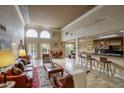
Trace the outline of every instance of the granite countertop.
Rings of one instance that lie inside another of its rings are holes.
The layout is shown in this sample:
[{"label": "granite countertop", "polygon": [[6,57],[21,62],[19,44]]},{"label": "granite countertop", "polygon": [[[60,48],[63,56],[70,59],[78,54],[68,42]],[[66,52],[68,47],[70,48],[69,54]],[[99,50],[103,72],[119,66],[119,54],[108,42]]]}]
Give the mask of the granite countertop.
[{"label": "granite countertop", "polygon": [[89,55],[87,54],[92,55],[106,56],[115,57],[124,58],[124,56],[123,55],[115,54],[104,54],[100,53],[102,54],[94,53],[89,53],[81,52],[79,53],[85,54]]},{"label": "granite countertop", "polygon": [[117,57],[124,58],[124,56],[123,55],[115,54],[103,54],[91,53],[93,55],[97,55],[106,56]]}]

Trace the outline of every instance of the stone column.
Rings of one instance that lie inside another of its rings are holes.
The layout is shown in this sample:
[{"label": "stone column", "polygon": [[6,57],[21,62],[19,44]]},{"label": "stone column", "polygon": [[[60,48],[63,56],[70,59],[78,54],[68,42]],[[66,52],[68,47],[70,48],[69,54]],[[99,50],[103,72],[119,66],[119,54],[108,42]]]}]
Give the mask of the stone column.
[{"label": "stone column", "polygon": [[79,51],[79,38],[76,38],[75,43],[75,49],[76,59],[76,63],[79,63],[79,55],[78,57]]},{"label": "stone column", "polygon": [[124,30],[119,31],[123,34],[123,42],[121,43],[123,43],[122,47],[123,51],[123,58],[124,56]]},{"label": "stone column", "polygon": [[37,59],[40,59],[41,58],[40,49],[40,43],[38,43],[37,46]]},{"label": "stone column", "polygon": [[37,42],[37,59],[41,59],[41,52],[40,54],[41,50],[40,52],[41,45],[40,38],[40,32],[37,28],[38,37]]}]

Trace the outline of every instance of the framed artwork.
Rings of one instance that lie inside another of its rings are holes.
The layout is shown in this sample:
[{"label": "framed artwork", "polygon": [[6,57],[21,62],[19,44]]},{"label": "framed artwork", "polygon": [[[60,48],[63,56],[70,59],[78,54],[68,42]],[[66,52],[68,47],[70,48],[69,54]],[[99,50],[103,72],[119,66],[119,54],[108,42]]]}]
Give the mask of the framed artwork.
[{"label": "framed artwork", "polygon": [[0,36],[0,50],[12,49],[11,48],[11,41],[8,37],[2,36]]}]

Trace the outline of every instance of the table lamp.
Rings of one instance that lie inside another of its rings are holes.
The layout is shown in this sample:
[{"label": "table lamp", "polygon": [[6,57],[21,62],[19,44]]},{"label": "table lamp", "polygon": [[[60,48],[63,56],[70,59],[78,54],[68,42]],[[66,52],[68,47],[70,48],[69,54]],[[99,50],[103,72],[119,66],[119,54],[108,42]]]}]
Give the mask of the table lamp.
[{"label": "table lamp", "polygon": [[[6,67],[7,67],[15,63],[14,60],[14,56],[11,50],[0,50],[0,67],[3,71],[2,71],[4,75],[4,83],[6,83]],[[3,70],[3,69],[4,69],[5,70]]]},{"label": "table lamp", "polygon": [[26,52],[25,49],[20,49],[19,52],[19,57],[23,57],[26,56]]}]

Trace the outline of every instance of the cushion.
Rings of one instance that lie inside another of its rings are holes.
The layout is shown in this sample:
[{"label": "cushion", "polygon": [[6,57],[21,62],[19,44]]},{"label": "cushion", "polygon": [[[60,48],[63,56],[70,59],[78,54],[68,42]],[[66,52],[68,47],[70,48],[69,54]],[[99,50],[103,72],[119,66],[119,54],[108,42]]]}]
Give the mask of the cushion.
[{"label": "cushion", "polygon": [[50,58],[48,57],[44,57],[43,60],[45,62],[49,62],[50,60]]},{"label": "cushion", "polygon": [[6,71],[6,75],[11,76],[9,75],[13,75],[12,70],[13,69],[9,69]]},{"label": "cushion", "polygon": [[12,71],[13,75],[18,75],[22,74],[22,73],[21,69],[14,67],[13,66]]},{"label": "cushion", "polygon": [[18,64],[17,62],[14,66],[17,68],[18,68]]},{"label": "cushion", "polygon": [[30,63],[30,62],[25,59],[20,60],[22,61],[24,65],[26,65]]},{"label": "cushion", "polygon": [[33,67],[25,67],[25,71],[33,71]]},{"label": "cushion", "polygon": [[21,69],[23,72],[24,70],[24,65],[22,61],[19,61],[19,63],[17,63],[16,62],[15,67]]}]

